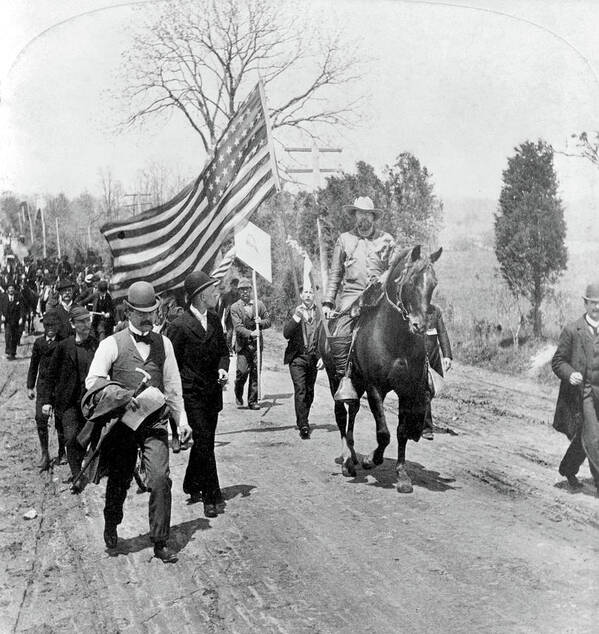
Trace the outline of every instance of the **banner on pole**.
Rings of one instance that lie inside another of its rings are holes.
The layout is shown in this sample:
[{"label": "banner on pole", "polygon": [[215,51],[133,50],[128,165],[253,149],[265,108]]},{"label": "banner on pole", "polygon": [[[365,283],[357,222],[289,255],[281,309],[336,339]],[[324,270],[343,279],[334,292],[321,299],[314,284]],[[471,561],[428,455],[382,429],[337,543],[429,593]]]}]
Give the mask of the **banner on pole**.
[{"label": "banner on pole", "polygon": [[270,283],[272,283],[271,244],[271,240],[270,235],[249,221],[246,226],[235,234],[235,253],[237,258],[253,269]]}]

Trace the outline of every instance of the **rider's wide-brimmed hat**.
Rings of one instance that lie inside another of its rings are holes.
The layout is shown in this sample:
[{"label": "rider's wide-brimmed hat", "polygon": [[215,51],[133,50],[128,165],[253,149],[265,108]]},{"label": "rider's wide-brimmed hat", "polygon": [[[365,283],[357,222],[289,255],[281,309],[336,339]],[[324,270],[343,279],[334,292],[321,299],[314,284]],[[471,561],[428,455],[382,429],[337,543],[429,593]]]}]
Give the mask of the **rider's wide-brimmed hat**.
[{"label": "rider's wide-brimmed hat", "polygon": [[144,281],[139,281],[132,283],[128,290],[127,298],[124,302],[126,306],[137,311],[144,312],[152,312],[158,308],[160,304],[159,300],[156,296],[153,286],[149,283]]},{"label": "rider's wide-brimmed hat", "polygon": [[583,299],[587,301],[599,302],[599,282],[594,282],[596,283],[591,283],[587,286],[585,295],[583,295]]},{"label": "rider's wide-brimmed hat", "polygon": [[371,198],[367,196],[362,197],[357,197],[351,205],[344,205],[343,208],[350,215],[355,213],[355,211],[363,211],[373,213],[376,219],[383,214],[383,209],[375,208],[373,202]]}]

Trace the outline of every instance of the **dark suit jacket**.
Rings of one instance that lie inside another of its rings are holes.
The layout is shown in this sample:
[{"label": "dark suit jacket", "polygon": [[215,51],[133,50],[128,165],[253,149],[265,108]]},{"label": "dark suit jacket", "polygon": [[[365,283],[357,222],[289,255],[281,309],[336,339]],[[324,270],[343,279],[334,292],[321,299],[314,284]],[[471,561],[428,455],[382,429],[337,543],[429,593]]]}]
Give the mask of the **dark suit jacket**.
[{"label": "dark suit jacket", "polygon": [[52,357],[55,350],[58,344],[57,338],[52,342],[47,342],[45,335],[38,338],[34,341],[27,379],[27,389],[34,389],[37,382],[37,397],[43,403],[48,403],[47,388],[47,377]]},{"label": "dark suit jacket", "polygon": [[[107,290],[103,299],[101,298],[101,294],[97,292],[93,294],[88,303],[91,304],[91,312],[105,312],[110,314],[110,317],[106,321],[106,327],[114,327],[114,317],[115,311],[113,299],[110,293]],[[101,318],[99,315],[93,315],[92,320],[92,325],[96,326],[99,322]]]},{"label": "dark suit jacket", "polygon": [[565,327],[560,336],[557,348],[552,360],[552,370],[561,380],[553,424],[554,428],[572,438],[576,430],[582,423],[582,394],[583,386],[574,386],[569,383],[569,376],[576,371],[580,372],[585,380],[590,380],[593,357],[593,339],[585,318],[581,318]]},{"label": "dark suit jacket", "polygon": [[[300,355],[307,353],[304,341],[304,323],[302,319],[298,324],[293,318],[293,314],[291,314],[283,325],[283,336],[289,340],[284,354],[284,364],[288,364],[295,358]],[[316,339],[318,326],[321,320],[321,316],[318,308],[315,308],[315,331],[314,336]],[[317,352],[316,345],[313,350]]]},{"label": "dark suit jacket", "polygon": [[51,404],[57,412],[62,412],[66,409],[78,404],[85,392],[84,382],[97,346],[97,341],[90,336],[81,346],[76,346],[74,335],[59,342],[55,350],[49,365],[46,382],[48,399],[46,402]]},{"label": "dark suit jacket", "polygon": [[[255,329],[256,325],[254,316],[250,317],[246,314],[244,301],[241,299],[231,305],[230,310],[232,321],[236,336],[236,342],[235,344],[236,352],[251,351],[256,351],[256,339],[251,336],[251,332]],[[258,300],[258,314],[262,322],[260,325],[260,331],[271,327],[271,321],[265,306],[262,301]],[[260,332],[261,347],[262,345],[262,333]]]},{"label": "dark suit jacket", "polygon": [[[426,325],[425,346],[430,366],[443,377],[443,368],[441,358],[452,358],[452,353],[449,339],[440,308],[434,304],[430,304],[426,319]],[[441,356],[439,352],[439,346],[441,351]]]},{"label": "dark suit jacket", "polygon": [[25,316],[25,306],[20,294],[16,293],[12,302],[9,301],[8,294],[4,295],[1,308],[1,311],[7,325],[14,327],[18,326],[18,322]]},{"label": "dark suit jacket", "polygon": [[[54,308],[57,314],[60,324],[58,330],[58,339],[65,339],[72,335],[74,331],[70,323],[70,319],[69,312],[65,310],[60,300]],[[73,301],[72,306],[76,305]]]},{"label": "dark suit jacket", "polygon": [[207,317],[207,331],[203,327],[200,322],[188,309],[173,321],[168,328],[167,335],[172,342],[182,381],[183,395],[185,400],[190,399],[201,402],[207,409],[219,412],[222,408],[222,387],[218,382],[218,369],[229,370],[229,351],[220,321],[216,313],[208,310]]}]

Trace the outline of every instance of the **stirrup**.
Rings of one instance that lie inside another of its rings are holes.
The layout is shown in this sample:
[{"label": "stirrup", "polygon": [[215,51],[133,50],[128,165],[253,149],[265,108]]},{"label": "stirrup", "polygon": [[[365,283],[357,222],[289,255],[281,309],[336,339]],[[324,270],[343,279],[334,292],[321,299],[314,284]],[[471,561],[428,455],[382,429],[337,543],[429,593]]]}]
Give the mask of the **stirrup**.
[{"label": "stirrup", "polygon": [[334,396],[334,400],[338,402],[347,402],[358,401],[359,399],[358,395],[349,376],[343,376],[340,382],[337,390]]}]

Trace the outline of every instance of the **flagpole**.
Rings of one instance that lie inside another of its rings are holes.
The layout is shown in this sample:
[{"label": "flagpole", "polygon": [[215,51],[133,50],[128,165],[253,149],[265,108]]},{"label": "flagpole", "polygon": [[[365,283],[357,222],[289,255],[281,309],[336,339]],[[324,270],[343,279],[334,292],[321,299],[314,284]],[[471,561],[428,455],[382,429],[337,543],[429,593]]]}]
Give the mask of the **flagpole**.
[{"label": "flagpole", "polygon": [[269,150],[269,155],[271,167],[275,184],[276,191],[281,193],[281,187],[277,164],[274,151],[274,146],[272,136],[271,124],[268,112],[263,80],[260,78],[258,83],[261,102],[265,117],[267,142]]},{"label": "flagpole", "polygon": [[59,230],[59,226],[58,217],[55,218],[56,234],[57,253],[59,260],[61,257],[61,250],[60,245]]},{"label": "flagpole", "polygon": [[259,317],[257,287],[257,278],[255,269],[252,269],[252,276],[255,312],[256,331],[257,333],[256,339],[257,345],[257,388],[258,392],[257,397],[258,402],[260,402],[262,397],[261,372],[261,352],[260,329],[258,321]]}]

